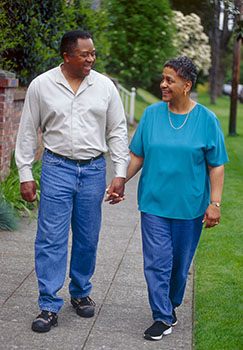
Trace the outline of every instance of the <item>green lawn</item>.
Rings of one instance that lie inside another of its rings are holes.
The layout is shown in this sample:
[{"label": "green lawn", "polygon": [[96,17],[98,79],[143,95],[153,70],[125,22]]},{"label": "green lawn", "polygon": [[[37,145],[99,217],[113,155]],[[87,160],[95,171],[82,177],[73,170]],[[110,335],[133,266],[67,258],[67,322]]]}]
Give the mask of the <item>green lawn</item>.
[{"label": "green lawn", "polygon": [[215,112],[219,119],[225,135],[225,139],[228,155],[230,160],[225,167],[225,181],[222,204],[222,217],[220,225],[212,229],[203,231],[195,259],[195,312],[194,316],[195,322],[194,342],[196,350],[222,350],[227,349],[232,350],[243,349],[243,273],[242,269],[243,263],[242,247],[243,225],[243,104],[238,103],[237,124],[237,137],[228,136],[229,113],[230,103],[229,99],[225,96],[218,99],[216,105],[210,105],[208,95],[204,94],[199,94],[199,102],[206,106]]},{"label": "green lawn", "polygon": [[153,103],[159,102],[160,100],[153,95],[148,92],[147,91],[140,88],[136,90],[135,110],[135,121],[138,122],[141,118],[146,107]]}]

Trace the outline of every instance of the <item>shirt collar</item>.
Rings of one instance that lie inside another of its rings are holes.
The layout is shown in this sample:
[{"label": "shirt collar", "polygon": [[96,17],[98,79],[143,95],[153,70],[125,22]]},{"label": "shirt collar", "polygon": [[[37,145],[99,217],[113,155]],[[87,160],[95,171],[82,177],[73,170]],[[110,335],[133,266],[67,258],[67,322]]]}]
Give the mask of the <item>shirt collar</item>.
[{"label": "shirt collar", "polygon": [[[58,67],[56,77],[56,82],[65,85],[63,86],[67,86],[67,81],[63,73],[62,72],[61,66],[64,64],[62,62]],[[84,83],[88,85],[93,85],[94,83],[94,79],[93,70],[91,70],[90,74],[84,78],[84,79],[81,85]],[[69,84],[68,85],[69,87]]]}]

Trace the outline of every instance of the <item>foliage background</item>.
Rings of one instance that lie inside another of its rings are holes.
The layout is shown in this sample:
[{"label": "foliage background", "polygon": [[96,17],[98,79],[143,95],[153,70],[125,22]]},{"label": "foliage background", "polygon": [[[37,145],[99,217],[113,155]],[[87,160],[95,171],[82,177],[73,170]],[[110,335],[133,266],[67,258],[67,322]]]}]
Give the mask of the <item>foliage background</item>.
[{"label": "foliage background", "polygon": [[54,1],[50,0],[5,0],[0,3],[0,69],[14,71],[20,80],[20,85],[27,86],[32,79],[41,73],[59,64],[62,60],[59,54],[59,47],[61,39],[64,33],[70,30],[79,28],[88,31],[92,34],[97,45],[98,58],[96,64],[96,70],[104,71],[104,58],[107,54],[109,46],[105,33],[105,28],[107,28],[107,21],[105,11],[99,8],[92,8],[90,0],[74,0],[70,2],[63,0]]},{"label": "foliage background", "polygon": [[185,56],[189,57],[195,64],[198,70],[201,75],[208,75],[211,64],[211,48],[209,44],[209,40],[208,36],[204,33],[204,29],[201,24],[201,20],[199,16],[194,13],[184,16],[182,12],[178,11],[173,11],[174,15],[174,21],[176,29],[176,33],[173,44],[177,49],[178,55]]},{"label": "foliage background", "polygon": [[[214,15],[216,0],[183,0],[138,0],[131,2],[124,0],[55,0],[1,0],[0,5],[0,69],[14,71],[19,79],[21,86],[27,86],[34,77],[60,63],[62,59],[59,55],[59,46],[62,35],[69,30],[80,28],[89,31],[93,36],[97,52],[97,58],[95,69],[101,72],[106,72],[117,77],[128,86],[142,87],[159,96],[159,83],[162,67],[165,61],[179,53],[173,45],[173,34],[179,34],[178,39],[185,34],[185,24],[180,29],[172,10],[181,11],[186,18],[193,13],[199,16],[204,29],[200,28],[209,38],[212,47]],[[231,79],[232,71],[232,41],[228,41],[232,32],[221,30],[220,34],[221,40],[219,91],[222,91],[222,76],[228,83]],[[200,74],[200,82],[206,81],[207,76]],[[219,0],[221,4],[229,4],[233,1]],[[227,22],[230,16],[226,11],[225,16]],[[204,55],[208,58],[208,50],[206,55],[197,54],[202,59]],[[187,41],[182,39],[181,43],[185,45]],[[241,82],[243,75],[243,69],[241,69]],[[190,28],[190,20],[186,27]],[[194,29],[191,23],[190,31]]]},{"label": "foliage background", "polygon": [[131,2],[124,0],[107,0],[105,3],[109,20],[108,33],[109,41],[111,45],[107,68],[108,73],[119,76],[119,78],[125,80],[128,85],[133,86],[140,86],[144,88],[150,86],[153,78],[159,77],[160,80],[162,63],[172,56],[174,52],[172,44],[172,37],[174,30],[172,17],[173,17],[168,0],[161,1],[153,0],[148,1],[138,0]]}]

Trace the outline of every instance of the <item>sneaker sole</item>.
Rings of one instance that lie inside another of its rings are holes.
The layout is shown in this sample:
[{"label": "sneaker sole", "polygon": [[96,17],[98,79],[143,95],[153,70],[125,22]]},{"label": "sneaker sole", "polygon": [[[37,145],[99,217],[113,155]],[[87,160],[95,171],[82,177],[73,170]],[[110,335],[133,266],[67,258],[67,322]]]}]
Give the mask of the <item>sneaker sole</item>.
[{"label": "sneaker sole", "polygon": [[85,313],[85,308],[81,309],[83,308],[79,308],[79,305],[74,305],[71,301],[71,303],[73,307],[76,311],[77,315],[84,318],[90,318],[94,316],[95,314],[95,308],[91,311],[87,312],[87,310]]},{"label": "sneaker sole", "polygon": [[90,318],[94,316],[95,312],[95,310],[91,311],[93,312],[85,313],[85,312],[84,310],[77,308],[76,307],[76,312],[78,316],[85,318]]},{"label": "sneaker sole", "polygon": [[51,327],[57,327],[58,325],[58,323],[56,323],[54,324],[49,326],[45,328],[40,328],[34,325],[32,325],[31,329],[33,329],[31,330],[35,332],[42,333],[49,332],[51,329]]},{"label": "sneaker sole", "polygon": [[163,335],[168,335],[172,333],[172,327],[170,327],[170,328],[163,332],[161,335],[157,336],[152,336],[148,334],[144,334],[144,338],[148,340],[152,340],[157,341],[162,339]]},{"label": "sneaker sole", "polygon": [[178,321],[177,321],[173,323],[172,324],[173,327],[177,325]]}]

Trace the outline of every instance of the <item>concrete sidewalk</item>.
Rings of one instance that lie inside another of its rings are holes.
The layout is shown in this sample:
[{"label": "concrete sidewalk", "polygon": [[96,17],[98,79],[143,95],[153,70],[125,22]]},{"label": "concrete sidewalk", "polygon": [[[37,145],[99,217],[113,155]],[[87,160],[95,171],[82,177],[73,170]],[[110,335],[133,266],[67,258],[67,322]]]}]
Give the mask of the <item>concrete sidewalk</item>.
[{"label": "concrete sidewalk", "polygon": [[[137,210],[136,196],[138,175],[126,185],[126,201],[114,206],[103,203],[103,221],[98,252],[96,271],[92,279],[93,287],[91,297],[96,303],[96,315],[91,319],[84,319],[79,317],[71,306],[68,290],[68,271],[65,284],[59,295],[63,297],[65,303],[59,314],[59,326],[51,329],[50,333],[40,334],[31,331],[31,324],[39,311],[37,302],[38,292],[34,268],[34,242],[37,222],[33,221],[29,224],[27,219],[21,220],[20,229],[15,232],[0,231],[0,349],[8,350],[15,349],[32,350],[36,349],[65,350],[137,350],[154,349],[174,350],[181,349],[192,350],[192,318],[193,276],[189,275],[185,297],[182,305],[177,311],[178,325],[173,328],[173,333],[158,342],[146,341],[143,337],[144,330],[152,324],[152,320],[143,273],[139,212]],[[111,163],[107,156],[107,183],[112,178]]]}]

